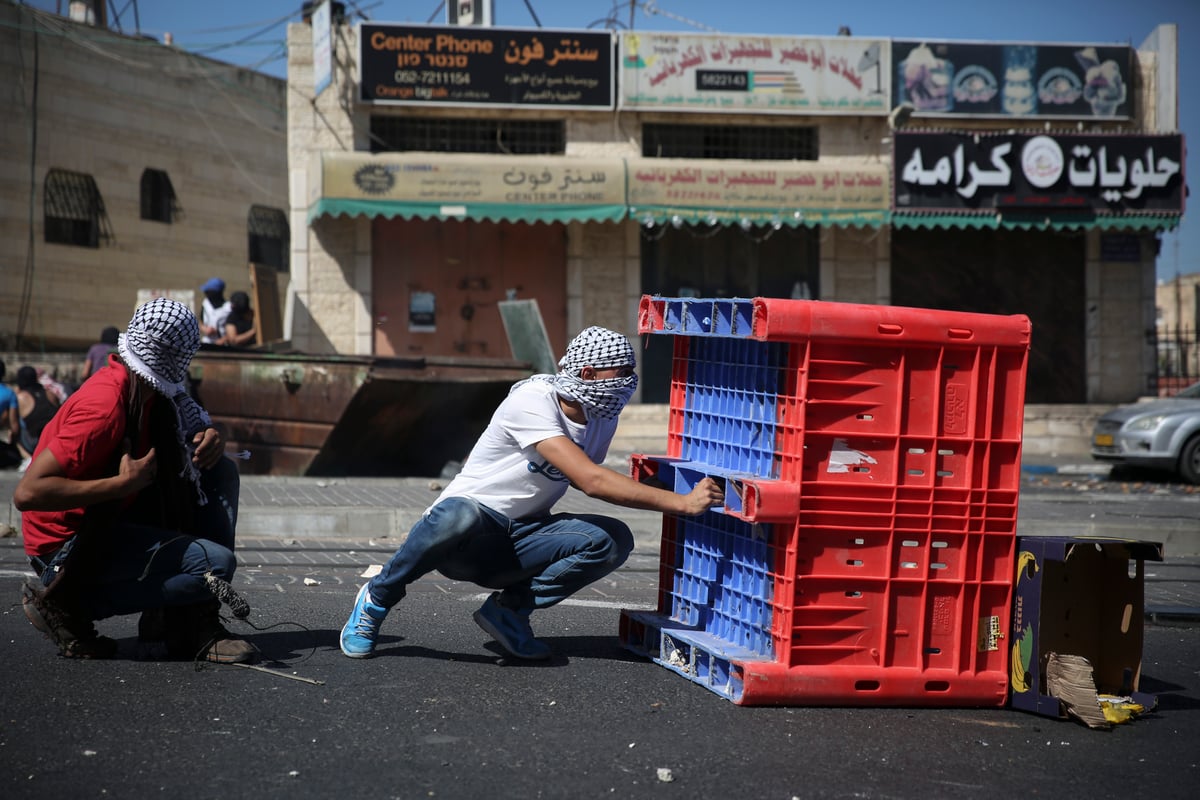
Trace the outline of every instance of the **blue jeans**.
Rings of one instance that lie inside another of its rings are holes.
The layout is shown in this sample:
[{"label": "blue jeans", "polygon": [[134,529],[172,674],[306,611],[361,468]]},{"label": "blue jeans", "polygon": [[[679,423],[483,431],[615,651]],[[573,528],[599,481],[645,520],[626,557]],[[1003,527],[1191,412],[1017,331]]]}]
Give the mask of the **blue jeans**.
[{"label": "blue jeans", "polygon": [[633,549],[633,536],[626,523],[599,515],[556,514],[533,519],[513,520],[473,500],[455,496],[435,505],[414,525],[405,542],[379,574],[368,583],[373,602],[390,609],[406,595],[406,586],[434,569],[450,579],[473,582],[484,587],[503,590],[499,601],[506,607],[526,611],[550,607],[620,567]]},{"label": "blue jeans", "polygon": [[[201,485],[208,503],[195,509],[197,538],[156,527],[119,520],[103,534],[104,542],[88,544],[100,548],[94,555],[94,572],[90,569],[80,589],[80,604],[92,619],[103,619],[115,615],[129,614],[164,606],[189,605],[214,599],[203,578],[208,571],[228,581],[232,579],[236,565],[234,547],[240,479],[236,464],[224,456],[213,468],[201,471]],[[52,583],[57,567],[66,561],[75,542],[74,538],[48,560],[30,558],[44,585]]]}]

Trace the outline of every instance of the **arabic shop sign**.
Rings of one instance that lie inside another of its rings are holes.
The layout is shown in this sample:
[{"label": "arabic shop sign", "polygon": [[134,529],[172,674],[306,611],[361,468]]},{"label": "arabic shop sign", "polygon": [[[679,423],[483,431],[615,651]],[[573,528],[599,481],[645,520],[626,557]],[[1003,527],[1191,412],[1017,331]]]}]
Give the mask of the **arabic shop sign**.
[{"label": "arabic shop sign", "polygon": [[999,44],[896,40],[891,44],[896,63],[893,104],[912,103],[915,113],[944,116],[1095,118],[1128,119],[1132,110],[1133,48],[1124,46]]},{"label": "arabic shop sign", "polygon": [[321,196],[327,198],[379,200],[424,204],[588,205],[624,205],[624,164],[615,160],[565,158],[507,157],[503,159],[473,154],[439,154],[435,156],[401,153],[371,154],[361,153],[325,153],[322,158]]},{"label": "arabic shop sign", "polygon": [[358,30],[360,78],[359,97],[361,102],[441,105],[576,108],[613,108],[613,35],[587,31],[384,25],[361,23]]},{"label": "arabic shop sign", "polygon": [[771,164],[768,168],[762,161],[695,161],[647,159],[632,159],[627,162],[629,204],[635,217],[640,209],[660,207],[695,208],[717,211],[728,209],[733,216],[746,216],[755,220],[775,218],[790,224],[812,211],[881,211],[887,208],[889,192],[887,167],[860,166],[840,168],[800,162]]},{"label": "arabic shop sign", "polygon": [[859,114],[888,111],[890,47],[888,41],[837,37],[804,39],[796,38],[630,32],[620,34],[621,89],[620,106],[625,109],[669,109],[718,112]]},{"label": "arabic shop sign", "polygon": [[954,210],[1011,207],[1045,210],[1082,210],[1113,214],[1138,211],[1182,213],[1184,204],[1182,135],[1021,134],[926,133],[897,131],[894,135],[895,210]]}]

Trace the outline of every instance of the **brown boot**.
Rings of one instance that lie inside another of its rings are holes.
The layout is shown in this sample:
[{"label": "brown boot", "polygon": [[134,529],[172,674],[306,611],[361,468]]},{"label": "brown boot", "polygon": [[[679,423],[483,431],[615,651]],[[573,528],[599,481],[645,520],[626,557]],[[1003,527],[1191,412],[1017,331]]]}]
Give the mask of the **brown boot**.
[{"label": "brown boot", "polygon": [[203,659],[215,663],[241,663],[255,660],[258,651],[251,643],[230,633],[221,623],[219,616],[220,603],[214,600],[188,606],[168,609],[166,634],[168,652],[172,657],[193,660]]},{"label": "brown boot", "polygon": [[22,588],[22,606],[27,619],[58,646],[61,655],[68,658],[105,659],[113,657],[118,644],[113,640],[98,634],[91,620],[81,613],[73,612],[46,596],[45,588],[33,580],[26,580]]}]

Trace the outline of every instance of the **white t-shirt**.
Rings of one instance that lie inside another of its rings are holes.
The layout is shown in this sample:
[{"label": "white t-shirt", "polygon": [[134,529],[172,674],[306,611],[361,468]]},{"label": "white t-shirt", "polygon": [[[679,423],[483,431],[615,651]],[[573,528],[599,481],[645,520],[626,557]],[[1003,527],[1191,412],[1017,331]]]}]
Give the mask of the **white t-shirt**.
[{"label": "white t-shirt", "polygon": [[214,336],[202,336],[201,341],[207,343],[212,343],[223,336],[226,319],[231,311],[231,304],[228,300],[218,307],[214,307],[206,296],[202,304],[202,321],[205,326],[215,328],[218,333]]},{"label": "white t-shirt", "polygon": [[553,383],[532,380],[514,389],[496,410],[489,424],[471,451],[461,471],[443,491],[434,504],[450,497],[469,497],[513,519],[520,519],[545,515],[570,486],[568,479],[539,455],[535,444],[553,437],[566,436],[579,445],[594,463],[601,463],[606,456],[617,427],[617,419],[596,419],[583,426],[570,420],[563,414]]}]

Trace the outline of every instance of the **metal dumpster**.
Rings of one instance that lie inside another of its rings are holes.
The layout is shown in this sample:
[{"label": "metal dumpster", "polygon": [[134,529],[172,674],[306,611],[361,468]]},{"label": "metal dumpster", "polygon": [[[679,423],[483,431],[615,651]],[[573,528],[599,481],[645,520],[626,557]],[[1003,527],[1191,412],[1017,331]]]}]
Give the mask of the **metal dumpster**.
[{"label": "metal dumpster", "polygon": [[533,373],[527,361],[457,357],[392,358],[365,356],[314,355],[204,348],[195,355],[189,370],[196,396],[225,434],[228,452],[250,451],[250,458],[241,465],[244,474],[330,476],[438,476],[448,461],[462,461],[512,384]]}]

